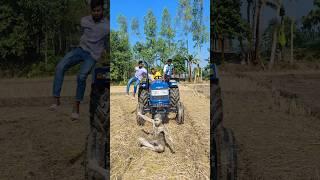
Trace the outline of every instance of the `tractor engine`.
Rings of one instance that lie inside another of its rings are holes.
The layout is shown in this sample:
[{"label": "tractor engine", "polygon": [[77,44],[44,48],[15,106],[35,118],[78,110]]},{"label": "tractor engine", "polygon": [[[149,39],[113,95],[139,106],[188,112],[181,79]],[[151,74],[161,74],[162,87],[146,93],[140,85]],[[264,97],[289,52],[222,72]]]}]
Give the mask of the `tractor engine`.
[{"label": "tractor engine", "polygon": [[154,80],[150,85],[150,106],[152,113],[167,113],[167,107],[168,109],[170,105],[169,88],[168,84],[166,82],[159,80]]}]

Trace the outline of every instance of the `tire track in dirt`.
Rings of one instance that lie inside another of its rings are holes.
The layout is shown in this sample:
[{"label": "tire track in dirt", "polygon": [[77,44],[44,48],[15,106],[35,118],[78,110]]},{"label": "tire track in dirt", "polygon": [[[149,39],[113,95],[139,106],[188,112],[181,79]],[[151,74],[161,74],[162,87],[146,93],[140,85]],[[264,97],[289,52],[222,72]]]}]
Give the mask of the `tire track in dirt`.
[{"label": "tire track in dirt", "polygon": [[[205,134],[209,134],[209,127],[207,132],[203,133],[205,128],[202,128],[202,121],[206,119],[194,119],[195,115],[190,112],[190,102],[194,103],[198,101],[196,98],[189,100],[189,95],[185,95],[184,89],[191,94],[193,92],[187,88],[181,88],[181,96],[182,102],[186,101],[186,115],[185,124],[178,126],[171,115],[168,117],[171,119],[167,125],[174,141],[173,148],[176,154],[172,154],[167,147],[165,152],[160,154],[138,148],[137,139],[140,136],[146,136],[141,131],[140,127],[136,123],[136,114],[131,112],[136,109],[136,102],[129,97],[123,96],[118,92],[124,90],[119,87],[114,87],[111,93],[111,175],[111,179],[138,179],[162,179],[209,179],[209,143],[204,143],[209,137],[205,138]],[[149,124],[147,124],[142,128],[150,132],[153,127]],[[202,114],[209,114],[209,103],[207,109],[202,110]],[[128,142],[120,142],[124,140]]]}]

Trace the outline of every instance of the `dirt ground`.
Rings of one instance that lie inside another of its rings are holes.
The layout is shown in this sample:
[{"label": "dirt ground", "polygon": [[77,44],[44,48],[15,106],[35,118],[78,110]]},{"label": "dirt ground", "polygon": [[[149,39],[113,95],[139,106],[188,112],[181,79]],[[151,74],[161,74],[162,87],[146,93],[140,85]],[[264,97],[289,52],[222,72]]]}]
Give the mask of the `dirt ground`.
[{"label": "dirt ground", "polygon": [[243,73],[235,75],[224,73],[221,74],[221,84],[223,93],[224,107],[224,125],[234,131],[238,146],[239,175],[239,179],[297,179],[301,180],[314,179],[320,179],[320,120],[318,115],[320,103],[319,101],[320,89],[320,72],[305,72],[269,73]]},{"label": "dirt ground", "polygon": [[[224,125],[234,131],[238,147],[238,167],[239,179],[320,179],[320,127],[319,118],[320,72],[292,72],[282,73],[220,73],[224,105]],[[89,87],[87,90],[85,100],[81,108],[81,119],[77,121],[70,121],[71,105],[75,89],[75,77],[68,77],[64,83],[63,94],[63,105],[58,113],[48,111],[48,107],[51,103],[51,96],[52,78],[27,80],[23,79],[0,80],[0,157],[2,164],[0,168],[0,179],[84,179],[83,157],[84,146],[89,124],[88,103]],[[172,119],[168,126],[174,141],[173,148],[176,153],[171,153],[168,148],[162,155],[138,148],[137,138],[144,135],[136,124],[134,111],[136,106],[136,102],[124,94],[124,87],[115,86],[111,88],[111,174],[113,179],[208,179],[209,171],[209,85],[181,85],[181,98],[186,108],[186,123],[178,126]],[[144,130],[151,130],[151,126],[145,125]]]},{"label": "dirt ground", "polygon": [[41,179],[55,179],[78,180],[84,178],[84,169],[82,164],[85,141],[88,131],[89,122],[88,105],[88,97],[86,97],[81,109],[81,116],[79,121],[71,121],[70,116],[72,108],[71,104],[75,93],[75,77],[70,77],[65,80],[62,96],[62,107],[57,113],[49,111],[48,108],[52,102],[50,97],[52,84],[52,78],[30,80],[22,79],[0,80],[0,157],[1,161],[0,172],[0,180]]},{"label": "dirt ground", "polygon": [[[186,109],[185,114],[186,116],[185,123],[181,125],[177,125],[174,119],[171,119],[167,125],[174,142],[172,147],[175,153],[172,153],[167,147],[165,152],[161,154],[142,149],[138,145],[137,141],[138,137],[146,137],[136,122],[135,112],[137,101],[125,96],[125,87],[112,87],[111,90],[111,179],[201,179],[209,179],[209,105],[209,99],[199,95],[190,88],[182,85],[180,87],[181,100]],[[148,131],[152,131],[152,126],[147,124],[142,128]]]}]

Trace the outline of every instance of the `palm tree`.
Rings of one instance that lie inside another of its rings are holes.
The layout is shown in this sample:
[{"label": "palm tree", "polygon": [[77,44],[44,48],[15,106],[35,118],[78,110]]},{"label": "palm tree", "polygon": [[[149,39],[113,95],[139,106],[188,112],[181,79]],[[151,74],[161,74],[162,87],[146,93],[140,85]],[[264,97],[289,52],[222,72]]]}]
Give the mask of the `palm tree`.
[{"label": "palm tree", "polygon": [[276,50],[278,39],[278,34],[280,22],[279,20],[280,18],[280,11],[282,4],[282,0],[275,0],[271,1],[267,1],[266,5],[267,5],[272,8],[276,10],[276,22],[275,27],[273,33],[272,46],[271,50],[271,54],[269,64],[269,69],[271,69],[273,67],[274,63]]},{"label": "palm tree", "polygon": [[194,55],[188,55],[187,54],[186,59],[188,66],[189,81],[190,82],[192,81],[191,77],[192,71],[191,67],[192,69],[192,64],[196,64],[201,60],[197,59]]},{"label": "palm tree", "polygon": [[263,68],[264,68],[264,64],[262,63],[261,59],[259,59],[259,52],[260,34],[260,26],[261,10],[266,3],[268,3],[268,0],[256,0],[258,1],[256,5],[255,16],[255,26],[254,24],[255,30],[255,40],[254,55],[253,60],[254,64],[257,64],[258,59],[260,60],[260,63]]}]

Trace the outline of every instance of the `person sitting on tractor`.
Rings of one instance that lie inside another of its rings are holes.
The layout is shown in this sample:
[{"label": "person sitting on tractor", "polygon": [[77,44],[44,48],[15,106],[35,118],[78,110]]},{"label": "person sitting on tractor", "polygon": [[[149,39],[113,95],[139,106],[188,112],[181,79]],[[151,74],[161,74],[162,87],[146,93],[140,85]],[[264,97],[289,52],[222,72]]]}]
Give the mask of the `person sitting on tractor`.
[{"label": "person sitting on tractor", "polygon": [[174,67],[172,63],[172,59],[168,59],[167,62],[164,67],[163,72],[164,76],[163,76],[165,81],[169,81],[174,74]]},{"label": "person sitting on tractor", "polygon": [[161,73],[154,68],[151,68],[151,75],[152,79],[155,79],[153,80],[157,79],[161,79],[162,75],[161,77]]},{"label": "person sitting on tractor", "polygon": [[106,50],[107,36],[108,31],[107,20],[103,16],[104,0],[91,0],[91,15],[83,17],[81,20],[81,24],[82,36],[81,35],[79,46],[68,53],[64,57],[58,64],[55,70],[55,74],[53,84],[53,92],[54,104],[50,106],[50,110],[56,111],[60,105],[60,95],[64,78],[65,72],[72,67],[76,65],[81,63],[80,69],[79,73],[77,77],[77,84],[75,101],[73,109],[71,116],[72,119],[79,119],[79,107],[80,103],[83,99],[85,91],[86,85],[86,80],[88,76],[94,67],[96,63],[101,57],[103,53],[106,53],[105,48]]},{"label": "person sitting on tractor", "polygon": [[[126,92],[128,96],[129,94],[130,87],[133,82],[135,82],[134,87],[133,96],[133,100],[135,97],[135,93],[136,95],[137,88],[140,83],[140,82],[142,79],[142,78],[147,76],[147,71],[144,67],[143,61],[139,61],[137,67],[135,67],[135,72],[136,70],[135,74],[128,82]],[[149,78],[153,80],[153,79],[149,73]]]}]

